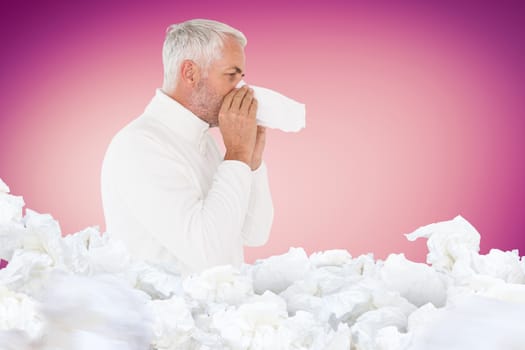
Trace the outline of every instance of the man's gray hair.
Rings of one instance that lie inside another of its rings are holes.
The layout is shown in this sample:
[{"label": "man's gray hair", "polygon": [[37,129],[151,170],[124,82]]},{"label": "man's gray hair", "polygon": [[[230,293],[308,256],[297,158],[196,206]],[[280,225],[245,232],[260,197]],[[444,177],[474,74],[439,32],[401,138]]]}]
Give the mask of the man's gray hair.
[{"label": "man's gray hair", "polygon": [[164,82],[162,87],[166,90],[170,90],[175,87],[179,78],[179,73],[181,65],[184,60],[193,60],[203,68],[203,74],[206,75],[207,70],[213,61],[219,58],[224,44],[225,37],[230,36],[237,40],[242,47],[246,47],[247,39],[243,33],[223,23],[211,20],[201,19],[194,19],[188,21],[172,25],[167,28],[163,49]]}]

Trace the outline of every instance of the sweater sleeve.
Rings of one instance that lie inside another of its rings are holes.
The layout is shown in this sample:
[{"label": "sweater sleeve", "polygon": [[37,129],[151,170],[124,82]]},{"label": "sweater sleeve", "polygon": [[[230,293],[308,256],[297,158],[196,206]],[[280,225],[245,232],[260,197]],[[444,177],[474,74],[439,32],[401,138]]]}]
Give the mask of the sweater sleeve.
[{"label": "sweater sleeve", "polygon": [[242,230],[242,236],[244,244],[248,246],[259,246],[263,245],[268,241],[273,221],[274,210],[269,185],[266,164],[263,162],[259,168],[252,172],[252,181],[248,208]]}]

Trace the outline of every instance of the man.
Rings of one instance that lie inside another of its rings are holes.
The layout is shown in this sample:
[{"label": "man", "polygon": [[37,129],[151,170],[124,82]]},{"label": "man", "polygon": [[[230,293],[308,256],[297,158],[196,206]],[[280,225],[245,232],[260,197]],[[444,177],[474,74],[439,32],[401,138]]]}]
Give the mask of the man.
[{"label": "man", "polygon": [[[169,26],[163,48],[164,81],[162,89],[158,89],[143,114],[118,132],[109,145],[102,167],[102,196],[107,232],[122,240],[136,258],[173,267],[185,275],[216,265],[229,264],[239,267],[243,261],[243,246],[259,246],[267,242],[273,218],[273,209],[265,165],[262,159],[265,145],[265,128],[256,125],[257,102],[250,87],[235,88],[244,75],[246,38],[241,32],[224,24],[208,20],[193,20]],[[219,126],[227,154],[221,155],[213,139],[208,133],[209,128]]]}]

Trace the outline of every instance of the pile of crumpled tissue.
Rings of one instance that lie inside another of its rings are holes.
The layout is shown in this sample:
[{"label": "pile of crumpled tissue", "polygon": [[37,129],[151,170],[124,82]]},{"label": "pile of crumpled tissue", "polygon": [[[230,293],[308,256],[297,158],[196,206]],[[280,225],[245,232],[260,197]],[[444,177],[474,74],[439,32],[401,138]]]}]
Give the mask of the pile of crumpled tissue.
[{"label": "pile of crumpled tissue", "polygon": [[375,260],[371,254],[352,257],[346,250],[331,250],[307,255],[302,248],[292,248],[285,254],[259,260],[238,270],[228,266],[220,266],[183,278],[164,267],[132,259],[121,242],[93,228],[62,237],[58,223],[49,214],[39,214],[28,209],[22,214],[24,203],[22,197],[10,195],[8,186],[0,180],[0,258],[9,262],[0,272],[0,350],[73,350],[84,349],[112,350],[231,349],[298,349],[408,350],[461,349],[525,349],[525,259],[515,251],[492,250],[486,255],[479,255],[480,234],[462,217],[420,228],[406,237],[410,240],[426,237],[429,250],[426,264],[408,261],[403,254],[392,254],[385,260]]}]

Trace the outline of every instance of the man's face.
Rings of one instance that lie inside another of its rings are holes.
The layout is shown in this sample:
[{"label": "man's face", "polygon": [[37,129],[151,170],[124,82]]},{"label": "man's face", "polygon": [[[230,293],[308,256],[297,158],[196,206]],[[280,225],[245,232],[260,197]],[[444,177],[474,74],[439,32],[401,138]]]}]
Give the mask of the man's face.
[{"label": "man's face", "polygon": [[193,104],[197,109],[199,117],[205,120],[212,126],[218,126],[218,115],[224,98],[240,81],[244,75],[245,63],[244,51],[241,45],[237,41],[232,38],[226,38],[221,57],[213,62],[209,67],[207,77],[200,79],[192,96]]}]

